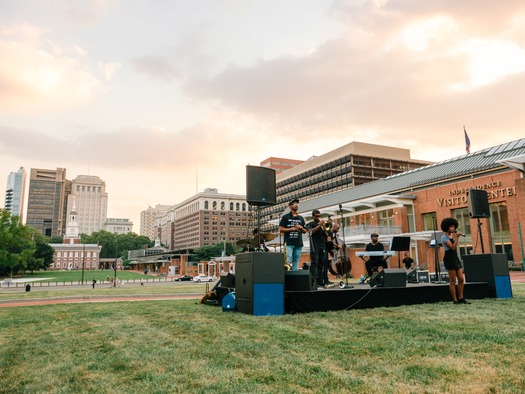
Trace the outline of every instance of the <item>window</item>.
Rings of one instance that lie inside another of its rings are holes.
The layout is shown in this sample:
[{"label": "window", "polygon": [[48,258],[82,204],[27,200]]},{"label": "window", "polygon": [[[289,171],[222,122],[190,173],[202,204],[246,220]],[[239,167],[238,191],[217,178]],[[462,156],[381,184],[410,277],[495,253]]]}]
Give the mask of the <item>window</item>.
[{"label": "window", "polygon": [[221,202],[221,210],[225,210],[225,203],[223,202]]},{"label": "window", "polygon": [[492,246],[492,250],[496,253],[505,253],[509,262],[514,260],[510,235],[510,229],[507,206],[506,202],[501,202],[490,204],[490,213],[491,215],[489,220],[491,232]]},{"label": "window", "polygon": [[234,206],[233,202],[230,202],[230,211],[233,211],[234,207]]},{"label": "window", "polygon": [[215,201],[213,201],[212,205],[214,212],[217,208],[217,202]]},{"label": "window", "polygon": [[423,215],[424,231],[428,231],[433,230],[439,231],[441,230],[437,227],[437,223],[435,218],[436,216],[436,212],[433,212],[424,214]]},{"label": "window", "polygon": [[208,201],[205,201],[204,204],[204,209],[207,210],[209,209],[209,205]]}]

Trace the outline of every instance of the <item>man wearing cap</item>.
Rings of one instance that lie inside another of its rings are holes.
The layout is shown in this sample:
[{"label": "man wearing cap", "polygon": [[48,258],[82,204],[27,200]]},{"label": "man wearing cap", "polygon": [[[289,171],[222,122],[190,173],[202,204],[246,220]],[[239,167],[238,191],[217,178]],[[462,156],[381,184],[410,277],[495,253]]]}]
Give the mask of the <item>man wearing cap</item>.
[{"label": "man wearing cap", "polygon": [[294,199],[288,203],[290,211],[282,216],[279,225],[280,232],[284,234],[284,242],[286,246],[286,261],[293,271],[297,271],[303,245],[302,234],[308,232],[305,228],[305,222],[303,217],[298,214],[298,207],[299,199]]},{"label": "man wearing cap", "polygon": [[[365,266],[368,274],[370,277],[375,269],[376,271],[378,267],[381,266],[384,268],[388,268],[387,263],[383,256],[369,256],[369,259],[365,262]],[[371,237],[371,242],[366,245],[365,252],[381,252],[385,250],[384,245],[380,242],[378,240],[379,235],[377,233],[373,233],[369,236]]]},{"label": "man wearing cap", "polygon": [[311,260],[310,271],[316,280],[318,287],[324,287],[328,282],[328,277],[325,271],[329,267],[325,264],[326,258],[325,259],[326,251],[326,242],[331,240],[327,233],[323,227],[324,222],[320,218],[320,211],[315,208],[312,212],[313,221],[308,223],[306,227],[310,232],[310,258]]}]

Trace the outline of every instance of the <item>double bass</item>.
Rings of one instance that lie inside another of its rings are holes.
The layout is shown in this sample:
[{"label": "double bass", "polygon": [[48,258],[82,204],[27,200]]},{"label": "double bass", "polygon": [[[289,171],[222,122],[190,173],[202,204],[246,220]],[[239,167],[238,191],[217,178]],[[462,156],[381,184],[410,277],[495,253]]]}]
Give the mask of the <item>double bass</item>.
[{"label": "double bass", "polygon": [[329,271],[332,275],[341,276],[350,273],[351,269],[351,262],[349,258],[343,253],[342,248],[346,247],[342,240],[338,238],[336,233],[333,233],[333,240],[334,246],[331,253],[332,254],[332,258],[328,266]]}]

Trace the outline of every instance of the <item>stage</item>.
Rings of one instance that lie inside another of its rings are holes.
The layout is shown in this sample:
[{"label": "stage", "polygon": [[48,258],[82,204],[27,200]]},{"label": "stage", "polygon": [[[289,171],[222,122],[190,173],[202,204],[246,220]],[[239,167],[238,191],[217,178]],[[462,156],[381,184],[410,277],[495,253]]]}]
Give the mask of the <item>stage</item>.
[{"label": "stage", "polygon": [[[452,302],[448,284],[420,283],[408,284],[404,287],[371,287],[367,284],[353,284],[354,288],[343,289],[339,287],[307,291],[285,291],[285,313],[303,313],[321,311],[332,311],[408,305],[442,302]],[[487,282],[474,282],[465,284],[465,299],[482,299],[490,296],[490,290]]]}]

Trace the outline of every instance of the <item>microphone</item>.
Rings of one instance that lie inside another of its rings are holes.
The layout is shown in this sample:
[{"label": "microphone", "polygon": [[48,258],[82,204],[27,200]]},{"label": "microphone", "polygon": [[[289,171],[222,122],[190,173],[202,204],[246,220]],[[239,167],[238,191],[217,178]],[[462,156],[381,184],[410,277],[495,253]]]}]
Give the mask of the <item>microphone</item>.
[{"label": "microphone", "polygon": [[458,234],[462,237],[466,237],[466,235],[458,231],[456,231],[454,232]]}]

